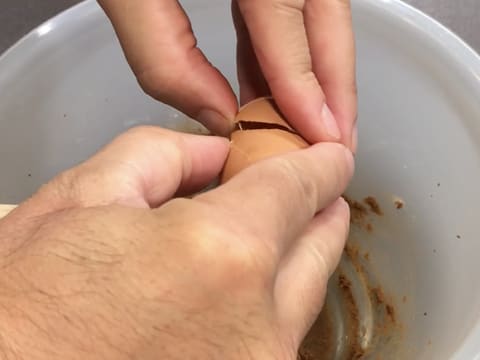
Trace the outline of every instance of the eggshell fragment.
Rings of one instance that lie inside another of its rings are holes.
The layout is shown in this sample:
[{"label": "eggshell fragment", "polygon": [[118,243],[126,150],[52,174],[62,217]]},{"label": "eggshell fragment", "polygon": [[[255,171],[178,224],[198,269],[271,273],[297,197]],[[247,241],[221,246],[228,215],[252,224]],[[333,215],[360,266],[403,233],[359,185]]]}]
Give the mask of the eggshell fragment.
[{"label": "eggshell fragment", "polygon": [[308,143],[303,138],[297,134],[284,118],[274,102],[272,98],[259,98],[249,103],[242,107],[236,117],[235,121],[237,125],[237,129],[231,134],[231,148],[230,153],[225,164],[221,178],[221,183],[225,182],[247,167],[257,162],[267,158],[308,147]]},{"label": "eggshell fragment", "polygon": [[278,107],[272,98],[268,97],[263,97],[254,100],[248,103],[241,107],[235,119],[235,122],[243,121],[264,123],[277,124],[281,125],[293,130],[281,113]]}]

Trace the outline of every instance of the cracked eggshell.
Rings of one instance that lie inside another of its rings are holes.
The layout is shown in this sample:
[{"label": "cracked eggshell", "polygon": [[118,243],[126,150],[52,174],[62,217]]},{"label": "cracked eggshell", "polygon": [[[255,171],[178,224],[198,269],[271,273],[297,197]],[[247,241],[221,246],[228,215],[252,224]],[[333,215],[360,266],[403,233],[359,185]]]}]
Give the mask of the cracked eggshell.
[{"label": "cracked eggshell", "polygon": [[263,97],[254,100],[248,103],[241,107],[238,113],[235,118],[235,122],[237,123],[241,121],[256,122],[281,125],[293,130],[293,129],[288,123],[282,115],[280,110],[274,101],[271,97]]},{"label": "cracked eggshell", "polygon": [[[239,129],[234,131],[231,136],[231,146],[230,153],[226,161],[221,177],[222,184],[247,167],[257,162],[267,158],[308,147],[308,143],[300,136],[287,130],[267,128],[267,129],[256,128],[254,129]],[[287,128],[293,130],[283,117],[274,102],[271,98],[261,98],[253,101],[242,107],[236,117],[235,122],[247,123],[248,122],[257,123],[276,124]]]}]

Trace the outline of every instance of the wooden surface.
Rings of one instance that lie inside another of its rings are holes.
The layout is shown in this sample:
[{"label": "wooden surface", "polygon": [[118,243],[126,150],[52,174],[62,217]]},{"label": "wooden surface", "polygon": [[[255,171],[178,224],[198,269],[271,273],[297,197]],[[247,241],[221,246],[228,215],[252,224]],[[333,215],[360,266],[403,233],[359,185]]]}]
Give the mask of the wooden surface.
[{"label": "wooden surface", "polygon": [[13,205],[4,205],[0,204],[0,218],[4,217],[5,216],[16,207]]}]

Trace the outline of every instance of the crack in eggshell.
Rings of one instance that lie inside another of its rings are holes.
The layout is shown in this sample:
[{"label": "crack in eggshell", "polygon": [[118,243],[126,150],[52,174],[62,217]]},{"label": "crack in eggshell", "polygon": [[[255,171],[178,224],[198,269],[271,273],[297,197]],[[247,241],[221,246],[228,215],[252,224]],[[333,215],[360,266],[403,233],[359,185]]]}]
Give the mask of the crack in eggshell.
[{"label": "crack in eggshell", "polygon": [[231,133],[231,146],[230,153],[226,161],[222,174],[221,182],[223,183],[247,167],[257,162],[267,158],[308,147],[308,143],[291,127],[279,111],[272,98],[260,98],[242,107],[236,118],[236,130]]},{"label": "crack in eggshell", "polygon": [[265,122],[245,120],[238,120],[235,125],[235,129],[233,132],[239,131],[260,130],[280,130],[297,135],[300,135],[290,127],[282,124],[269,122]]}]

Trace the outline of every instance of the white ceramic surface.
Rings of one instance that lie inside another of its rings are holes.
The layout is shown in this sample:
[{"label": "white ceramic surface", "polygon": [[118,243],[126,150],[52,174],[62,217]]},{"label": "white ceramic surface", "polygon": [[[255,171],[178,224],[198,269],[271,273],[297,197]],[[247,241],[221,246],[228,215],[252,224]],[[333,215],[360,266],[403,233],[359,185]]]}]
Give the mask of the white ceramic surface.
[{"label": "white ceramic surface", "polygon": [[[480,206],[480,58],[456,37],[437,23],[399,1],[391,0],[358,0],[353,2],[354,18],[358,48],[360,148],[357,158],[357,173],[349,194],[357,199],[372,194],[379,200],[385,215],[375,221],[375,233],[361,239],[363,248],[369,251],[379,281],[396,299],[398,314],[404,329],[404,336],[401,340],[404,356],[384,353],[382,358],[437,359],[480,359],[480,283],[478,279],[480,246],[478,224]],[[196,126],[181,114],[147,97],[141,92],[124,59],[108,21],[93,1],[87,1],[46,23],[31,33],[0,59],[0,203],[16,203],[28,196],[41,184],[59,171],[83,160],[121,131],[137,124],[155,124],[191,131]],[[191,15],[200,45],[236,88],[234,61],[234,35],[226,0],[184,0],[183,4]],[[393,207],[392,195],[398,195],[405,201],[406,207],[399,211]],[[408,299],[404,305],[400,300],[405,294]]]}]

